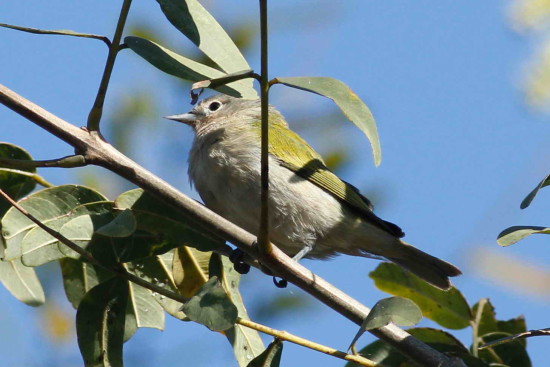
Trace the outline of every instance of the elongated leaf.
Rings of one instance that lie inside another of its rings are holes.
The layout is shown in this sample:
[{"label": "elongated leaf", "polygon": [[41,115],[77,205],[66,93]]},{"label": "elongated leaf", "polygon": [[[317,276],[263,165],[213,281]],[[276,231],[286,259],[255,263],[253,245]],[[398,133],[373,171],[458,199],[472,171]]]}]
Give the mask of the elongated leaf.
[{"label": "elongated leaf", "polygon": [[527,208],[538,193],[539,190],[544,187],[550,185],[550,174],[549,174],[525,197],[520,206],[521,210]]},{"label": "elongated leaf", "polygon": [[[18,200],[32,191],[36,185],[35,181],[24,173],[36,173],[36,168],[23,168],[15,170],[16,169],[0,168],[0,188],[14,200]],[[0,157],[4,158],[24,160],[32,160],[30,154],[20,147],[7,143],[0,143]],[[9,203],[3,199],[0,199],[0,219],[10,207]]]},{"label": "elongated leaf", "polygon": [[[130,36],[125,38],[125,43],[135,52],[151,64],[162,71],[188,81],[195,82],[202,81],[208,79],[219,78],[227,75],[220,71],[187,58],[154,42],[138,37]],[[253,98],[257,97],[257,93],[252,87],[251,82],[246,80],[241,80],[215,88],[220,92],[237,97],[248,98]]]},{"label": "elongated leaf", "polygon": [[91,289],[97,285],[113,277],[113,274],[87,263],[69,258],[62,258],[60,262],[63,279],[63,283],[66,295],[74,308],[77,309],[85,294]]},{"label": "elongated leaf", "polygon": [[231,73],[250,68],[244,57],[229,36],[212,15],[196,0],[157,0],[163,12],[168,20],[223,70],[227,73]]},{"label": "elongated leaf", "polygon": [[418,323],[422,318],[422,313],[419,307],[409,299],[401,297],[392,297],[388,298],[382,299],[375,304],[363,322],[358,332],[352,341],[349,350],[354,345],[362,334],[366,331],[382,327],[392,323],[402,326],[412,326]]},{"label": "elongated leaf", "polygon": [[397,265],[390,263],[382,263],[369,275],[374,281],[376,286],[383,291],[395,295],[411,299],[414,303],[420,307],[424,316],[449,329],[460,329],[468,327],[472,318],[469,306],[463,295],[454,287],[447,291],[440,290],[428,284],[416,276],[403,270]]},{"label": "elongated leaf", "polygon": [[115,277],[94,287],[85,295],[80,304],[77,312],[76,321],[78,343],[86,367],[108,366],[113,367],[123,367],[122,352],[125,326],[125,318],[128,295],[128,282],[118,277]]},{"label": "elongated leaf", "polygon": [[[211,258],[209,270],[210,276],[218,276],[231,301],[237,307],[238,315],[241,319],[249,320],[249,317],[239,291],[240,275],[234,268],[234,266],[228,258],[214,253]],[[264,350],[264,345],[258,332],[254,330],[244,327],[236,323],[233,327],[225,331],[226,336],[233,347],[234,354],[240,366],[246,366],[252,358],[259,356]]]},{"label": "elongated leaf", "polygon": [[550,228],[537,226],[514,226],[506,229],[499,234],[497,239],[497,243],[501,246],[509,246],[533,234],[550,234]]},{"label": "elongated leaf", "polygon": [[[36,192],[20,201],[19,204],[35,217],[43,223],[47,222],[65,215],[78,206],[82,204],[103,201],[107,199],[98,192],[84,186],[72,185],[63,185],[49,188]],[[10,208],[6,213],[2,219],[2,235],[6,243],[5,260],[12,260],[21,256],[21,243],[26,234],[37,226],[25,216],[14,208]]]},{"label": "elongated leaf", "polygon": [[24,303],[31,306],[41,306],[45,301],[45,297],[43,289],[34,269],[23,265],[20,259],[15,259],[11,261],[0,261],[0,280],[2,283],[15,298]]},{"label": "elongated leaf", "polygon": [[214,276],[202,286],[195,296],[182,306],[182,310],[191,320],[202,324],[206,326],[211,330],[216,331],[223,331],[230,328],[234,325],[239,312],[227,295],[223,287],[216,276]]},{"label": "elongated leaf", "polygon": [[155,299],[151,291],[133,283],[130,283],[129,302],[129,307],[135,319],[135,324],[137,328],[155,328],[159,330],[164,330],[165,317],[163,308]]},{"label": "elongated leaf", "polygon": [[284,78],[276,78],[275,82],[299,89],[315,93],[333,100],[342,111],[346,117],[356,125],[367,137],[370,141],[374,160],[376,167],[381,163],[381,151],[376,124],[373,116],[369,109],[351,89],[341,81],[332,78],[324,77],[286,77]]},{"label": "elongated leaf", "polygon": [[283,348],[283,344],[281,340],[276,339],[268,345],[265,351],[251,361],[246,367],[279,367]]}]

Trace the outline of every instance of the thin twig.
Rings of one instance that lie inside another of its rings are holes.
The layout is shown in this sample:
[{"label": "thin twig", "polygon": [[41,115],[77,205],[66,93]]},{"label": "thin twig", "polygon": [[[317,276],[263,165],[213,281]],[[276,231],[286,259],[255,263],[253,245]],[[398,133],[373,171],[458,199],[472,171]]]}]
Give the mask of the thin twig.
[{"label": "thin twig", "polygon": [[527,338],[537,336],[550,336],[550,328],[543,329],[531,330],[521,333],[517,334],[487,343],[479,347],[480,350],[492,347],[509,342],[515,340]]},{"label": "thin twig", "polygon": [[115,32],[112,44],[110,45],[106,63],[96,98],[93,106],[89,114],[87,122],[87,127],[89,131],[99,131],[99,125],[103,111],[103,107],[110,78],[114,65],[117,53],[120,49],[120,43],[125,24],[129,11],[132,0],[124,0]]},{"label": "thin twig", "polygon": [[376,366],[376,363],[359,355],[348,354],[330,347],[325,346],[311,341],[281,330],[277,330],[249,320],[238,318],[236,323],[244,326],[289,342],[300,345],[313,350],[345,360],[353,362],[363,366],[372,367]]},{"label": "thin twig", "polygon": [[17,168],[25,168],[48,167],[71,168],[77,167],[81,167],[87,165],[85,158],[81,155],[72,155],[57,159],[47,160],[33,160],[13,159],[0,157],[0,167]]},{"label": "thin twig", "polygon": [[25,32],[29,33],[51,35],[60,35],[76,37],[85,38],[95,39],[103,41],[109,48],[111,45],[111,41],[107,37],[98,35],[76,32],[69,30],[46,30],[34,28],[13,25],[2,23],[0,23],[0,27],[8,28]]},{"label": "thin twig", "polygon": [[260,23],[261,45],[261,70],[260,75],[261,105],[261,199],[261,208],[260,225],[258,237],[258,246],[261,253],[266,254],[271,253],[272,247],[269,238],[269,163],[268,157],[269,147],[269,127],[268,123],[269,103],[268,95],[269,90],[268,75],[268,35],[267,12],[267,0],[260,0]]}]

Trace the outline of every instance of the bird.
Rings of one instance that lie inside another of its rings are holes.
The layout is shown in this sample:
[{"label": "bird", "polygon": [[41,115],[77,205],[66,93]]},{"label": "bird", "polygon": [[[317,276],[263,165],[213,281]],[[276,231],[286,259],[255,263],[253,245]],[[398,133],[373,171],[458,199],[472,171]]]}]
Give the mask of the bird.
[{"label": "bird", "polygon": [[[273,106],[269,104],[268,117],[268,152],[269,182],[268,211],[270,240],[284,252],[298,261],[303,258],[318,259],[328,259],[340,254],[387,260],[396,264],[443,291],[451,288],[449,277],[459,276],[462,272],[454,265],[426,253],[401,240],[404,234],[400,227],[377,216],[373,211],[373,205],[357,188],[341,179],[328,168],[321,157],[309,144],[290,128],[282,114]],[[181,122],[193,128],[194,136],[188,159],[188,173],[190,181],[208,208],[254,235],[258,235],[261,206],[261,99],[245,99],[219,94],[199,101],[189,113],[167,116],[170,120]]]}]

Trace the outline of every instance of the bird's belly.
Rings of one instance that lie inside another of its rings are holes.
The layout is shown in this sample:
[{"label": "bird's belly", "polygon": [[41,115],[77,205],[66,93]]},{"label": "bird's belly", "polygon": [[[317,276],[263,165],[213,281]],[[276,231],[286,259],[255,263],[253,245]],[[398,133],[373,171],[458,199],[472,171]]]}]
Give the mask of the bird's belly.
[{"label": "bird's belly", "polygon": [[[343,210],[341,203],[325,191],[270,159],[269,214],[271,240],[286,253],[291,256],[295,254],[307,244],[313,245],[314,249],[309,257],[325,257],[334,255],[336,248],[323,242],[324,237],[342,220]],[[236,164],[232,164],[228,159],[210,156],[199,168],[195,167],[191,178],[202,199],[209,208],[253,234],[258,234],[261,208],[260,199],[261,194],[259,161],[244,165],[242,159]]]}]

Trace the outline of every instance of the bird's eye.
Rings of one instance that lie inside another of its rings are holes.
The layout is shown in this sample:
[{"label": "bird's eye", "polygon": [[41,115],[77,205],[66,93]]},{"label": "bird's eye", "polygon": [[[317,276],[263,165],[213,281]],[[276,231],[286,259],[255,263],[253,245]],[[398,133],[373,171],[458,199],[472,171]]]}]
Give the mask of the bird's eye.
[{"label": "bird's eye", "polygon": [[211,103],[210,104],[208,107],[210,111],[214,111],[218,110],[221,106],[221,103],[217,101],[215,101]]}]

